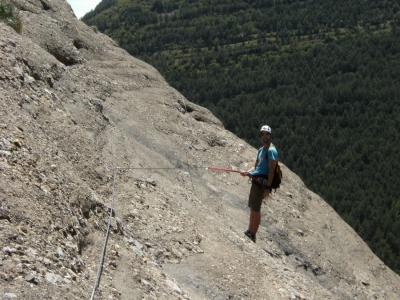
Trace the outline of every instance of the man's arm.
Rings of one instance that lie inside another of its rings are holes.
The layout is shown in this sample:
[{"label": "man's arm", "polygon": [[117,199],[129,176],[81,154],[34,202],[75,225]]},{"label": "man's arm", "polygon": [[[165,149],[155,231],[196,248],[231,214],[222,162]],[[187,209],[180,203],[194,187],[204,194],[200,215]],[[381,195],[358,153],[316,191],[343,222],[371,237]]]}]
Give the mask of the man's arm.
[{"label": "man's arm", "polygon": [[271,160],[268,162],[269,166],[268,182],[267,186],[269,186],[269,188],[272,184],[274,174],[276,165],[277,163],[277,161],[273,160]]},{"label": "man's arm", "polygon": [[258,162],[258,160],[256,160],[255,165],[250,169],[248,171],[240,170],[240,174],[243,176],[247,176],[249,172],[251,172],[255,170],[257,166]]},{"label": "man's arm", "polygon": [[[278,161],[272,160],[271,160],[268,162],[269,166],[269,171],[268,178],[267,187],[271,187],[275,170],[275,169],[277,162]],[[264,191],[264,195],[263,193],[264,198],[268,197],[270,192],[270,188],[265,188]]]}]

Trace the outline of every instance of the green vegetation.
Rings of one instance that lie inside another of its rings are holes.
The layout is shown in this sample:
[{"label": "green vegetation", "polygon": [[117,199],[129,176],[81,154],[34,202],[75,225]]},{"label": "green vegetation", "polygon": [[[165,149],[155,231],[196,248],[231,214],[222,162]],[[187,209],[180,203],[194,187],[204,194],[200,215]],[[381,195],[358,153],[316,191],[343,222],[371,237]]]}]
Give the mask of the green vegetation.
[{"label": "green vegetation", "polygon": [[14,29],[16,32],[21,33],[22,27],[22,22],[17,11],[16,13],[14,7],[11,3],[1,2],[0,5],[0,20],[1,20]]},{"label": "green vegetation", "polygon": [[274,142],[278,147],[282,161],[302,178],[308,187],[322,196],[358,233],[387,265],[400,275],[400,175],[400,31],[400,1],[388,0],[379,1],[361,0],[348,1],[320,0],[248,0],[242,1],[212,0],[156,0],[152,1],[105,0],[82,20],[114,38],[125,49],[156,67],[171,85],[192,101],[208,108],[223,122],[226,128],[256,147],[261,143],[257,133],[261,124],[268,124],[273,128]]}]

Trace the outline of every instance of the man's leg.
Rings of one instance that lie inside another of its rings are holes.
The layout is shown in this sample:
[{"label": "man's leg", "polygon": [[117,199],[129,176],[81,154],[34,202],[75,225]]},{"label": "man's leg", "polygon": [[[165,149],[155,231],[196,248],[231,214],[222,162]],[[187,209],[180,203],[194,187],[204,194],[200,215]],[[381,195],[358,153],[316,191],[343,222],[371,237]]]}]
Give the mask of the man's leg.
[{"label": "man's leg", "polygon": [[256,234],[258,230],[261,220],[261,216],[260,212],[258,212],[251,210],[250,215],[249,231],[254,234]]},{"label": "man's leg", "polygon": [[247,231],[245,231],[245,235],[252,239],[254,243],[255,241],[255,236],[258,230],[260,224],[261,218],[260,210],[262,202],[262,200],[261,187],[253,183],[250,191],[249,200],[250,213],[249,222],[249,226]]}]

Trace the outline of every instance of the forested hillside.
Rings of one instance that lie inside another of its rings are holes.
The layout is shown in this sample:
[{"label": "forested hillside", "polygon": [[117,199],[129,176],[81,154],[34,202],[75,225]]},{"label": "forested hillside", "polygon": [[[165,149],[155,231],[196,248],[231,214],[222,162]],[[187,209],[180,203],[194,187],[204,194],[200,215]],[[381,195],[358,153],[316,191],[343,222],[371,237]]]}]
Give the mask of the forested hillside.
[{"label": "forested hillside", "polygon": [[339,1],[327,0],[281,1],[269,0],[245,1],[207,0],[193,1],[177,0],[165,1],[103,0],[96,8],[82,19],[113,38],[126,50],[156,67],[170,84],[192,101],[208,108],[222,121],[227,128],[256,147],[260,144],[258,134],[259,126],[265,123],[273,128],[274,141],[280,152],[281,160],[304,180],[307,186],[325,198],[333,207],[359,234],[388,266],[400,275],[400,162],[400,31],[400,1]]}]

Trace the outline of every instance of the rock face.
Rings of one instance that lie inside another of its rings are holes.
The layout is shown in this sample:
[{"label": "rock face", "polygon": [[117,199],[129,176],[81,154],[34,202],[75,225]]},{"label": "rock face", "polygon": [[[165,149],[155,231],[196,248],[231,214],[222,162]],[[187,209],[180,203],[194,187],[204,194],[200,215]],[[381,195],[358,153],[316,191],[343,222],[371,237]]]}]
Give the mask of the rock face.
[{"label": "rock face", "polygon": [[[236,173],[222,173],[205,170],[208,165],[237,169],[248,169],[254,162],[256,150],[223,128],[222,124],[208,110],[191,103],[169,85],[154,68],[130,56],[107,37],[95,31],[76,19],[68,3],[60,0],[12,0],[23,20],[22,36],[0,21],[0,252],[0,298],[5,299],[331,299],[400,299],[400,278],[380,261],[350,227],[320,197],[308,190],[297,176],[283,165],[284,180],[280,189],[265,201],[262,208],[262,221],[255,245],[243,235],[248,223],[247,199],[249,188],[248,181]],[[108,242],[104,249],[105,233],[109,231]]]}]

